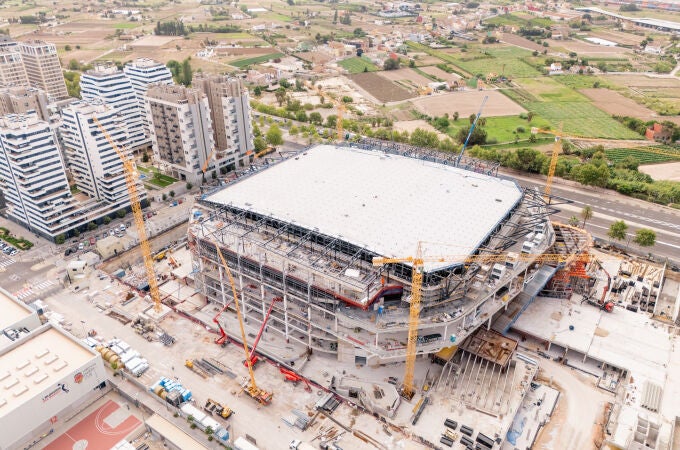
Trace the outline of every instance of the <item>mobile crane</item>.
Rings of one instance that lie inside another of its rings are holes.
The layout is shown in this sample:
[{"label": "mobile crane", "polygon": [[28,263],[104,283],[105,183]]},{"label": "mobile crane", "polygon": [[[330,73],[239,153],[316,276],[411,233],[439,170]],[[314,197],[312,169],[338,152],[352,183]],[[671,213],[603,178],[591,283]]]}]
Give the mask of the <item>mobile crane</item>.
[{"label": "mobile crane", "polygon": [[231,288],[236,311],[239,323],[243,347],[249,374],[249,381],[244,387],[245,392],[251,397],[263,405],[269,405],[273,397],[273,393],[267,391],[257,386],[251,361],[250,354],[246,338],[245,328],[239,304],[239,298],[234,279],[218,244],[214,246],[227,275]]},{"label": "mobile crane", "polygon": [[227,302],[219,312],[214,316],[212,320],[218,327],[220,333],[220,337],[216,338],[214,342],[222,347],[226,346],[227,336],[224,330],[219,321],[219,318],[224,311],[230,306],[232,302]]},{"label": "mobile crane", "polygon": [[250,351],[248,360],[244,360],[243,363],[246,366],[251,365],[249,366],[254,367],[259,360],[259,358],[256,354],[256,349],[271,314],[275,303],[284,301],[282,297],[274,297],[266,314],[263,321],[257,336]]},{"label": "mobile crane", "polygon": [[97,117],[93,117],[93,121],[107,141],[111,146],[123,163],[123,169],[125,176],[125,180],[130,200],[131,207],[139,239],[140,247],[146,271],[147,279],[149,286],[149,293],[154,305],[154,311],[159,314],[162,310],[161,303],[161,299],[156,276],[153,264],[153,260],[149,243],[147,237],[142,209],[136,183],[136,176],[137,172],[134,160],[130,154],[122,151],[107,131],[100,122]]}]

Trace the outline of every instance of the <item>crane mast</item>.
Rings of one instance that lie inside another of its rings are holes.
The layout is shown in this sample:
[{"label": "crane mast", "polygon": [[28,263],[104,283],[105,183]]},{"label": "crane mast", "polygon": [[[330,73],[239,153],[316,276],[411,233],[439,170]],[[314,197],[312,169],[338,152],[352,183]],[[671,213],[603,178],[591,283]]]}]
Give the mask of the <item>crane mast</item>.
[{"label": "crane mast", "polygon": [[121,160],[123,164],[126,184],[135,223],[139,239],[140,247],[149,285],[149,292],[154,305],[155,312],[160,313],[162,309],[161,306],[161,299],[151,253],[150,245],[147,237],[142,209],[136,183],[136,167],[133,158],[121,150],[97,118],[93,116],[93,121]]}]

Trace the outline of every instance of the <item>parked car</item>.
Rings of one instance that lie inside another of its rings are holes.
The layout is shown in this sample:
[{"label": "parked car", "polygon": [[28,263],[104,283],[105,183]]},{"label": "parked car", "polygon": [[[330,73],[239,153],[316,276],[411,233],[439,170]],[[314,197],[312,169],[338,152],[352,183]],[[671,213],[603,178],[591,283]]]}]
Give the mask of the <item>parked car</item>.
[{"label": "parked car", "polygon": [[71,249],[69,248],[68,247],[64,253],[64,256],[69,256],[71,253]]},{"label": "parked car", "polygon": [[12,249],[10,253],[10,256],[13,256],[17,254],[18,252],[18,250],[16,249]]},{"label": "parked car", "polygon": [[79,250],[83,250],[85,246],[83,242],[81,242],[80,244],[79,242],[78,249]]},{"label": "parked car", "polygon": [[116,230],[113,229],[109,230],[109,234],[110,236],[114,236],[115,235],[115,231]]}]

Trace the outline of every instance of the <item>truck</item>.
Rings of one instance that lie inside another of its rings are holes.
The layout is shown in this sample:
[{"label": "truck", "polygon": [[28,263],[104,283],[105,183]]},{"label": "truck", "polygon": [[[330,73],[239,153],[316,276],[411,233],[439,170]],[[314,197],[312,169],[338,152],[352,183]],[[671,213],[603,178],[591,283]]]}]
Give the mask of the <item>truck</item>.
[{"label": "truck", "polygon": [[310,444],[306,442],[296,439],[289,444],[289,449],[292,450],[315,450],[315,448]]},{"label": "truck", "polygon": [[259,450],[259,448],[242,437],[240,437],[234,442],[233,447],[236,450]]}]

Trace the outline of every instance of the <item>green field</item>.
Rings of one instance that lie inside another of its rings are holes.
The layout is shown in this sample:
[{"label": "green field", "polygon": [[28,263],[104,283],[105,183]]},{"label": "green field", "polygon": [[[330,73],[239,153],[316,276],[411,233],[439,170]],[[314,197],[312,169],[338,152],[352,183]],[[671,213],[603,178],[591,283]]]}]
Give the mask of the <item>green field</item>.
[{"label": "green field", "polygon": [[515,47],[489,47],[483,46],[475,50],[455,55],[449,55],[453,57],[453,63],[462,68],[468,72],[476,75],[481,74],[485,76],[491,73],[502,74],[512,79],[539,76],[540,72],[530,63],[537,63],[540,58],[534,57],[530,51]]},{"label": "green field", "polygon": [[[525,141],[529,139],[532,127],[545,128],[550,128],[550,123],[544,119],[537,116],[533,117],[531,123],[517,116],[500,116],[498,117],[492,117],[484,118],[486,122],[483,128],[487,133],[487,141],[494,140],[498,143],[512,143],[516,138],[520,141]],[[457,122],[452,122],[447,131],[450,136],[455,137],[461,128],[468,128],[469,122],[467,118],[459,118]]]},{"label": "green field", "polygon": [[360,73],[365,71],[371,72],[379,70],[379,68],[371,62],[369,58],[363,57],[358,57],[354,56],[341,61],[338,64],[347,70],[352,74]]},{"label": "green field", "polygon": [[235,32],[233,33],[210,33],[210,37],[214,39],[236,40],[239,39],[260,39],[256,37],[244,32]]},{"label": "green field", "polygon": [[[651,164],[671,161],[680,160],[680,150],[678,147],[664,146],[655,146],[654,147],[607,149],[605,151],[607,158],[614,163],[620,162],[627,157],[632,156],[641,164]],[[667,153],[665,154],[660,154],[655,152],[657,151]],[[678,156],[673,156],[674,154]]]},{"label": "green field", "polygon": [[272,59],[279,58],[285,55],[281,53],[274,53],[270,54],[264,55],[261,56],[243,59],[238,60],[230,62],[229,65],[239,68],[243,68],[250,65],[257,64],[268,61]]},{"label": "green field", "polygon": [[563,132],[577,136],[593,137],[613,139],[641,139],[640,135],[622,125],[607,114],[590,103],[586,102],[531,102],[523,106],[529,110],[536,113],[549,121],[556,127],[563,123]]},{"label": "green field", "polygon": [[136,28],[140,26],[140,23],[136,22],[121,22],[123,23],[118,23],[114,25],[115,30],[116,29],[129,29]]},{"label": "green field", "polygon": [[535,27],[543,28],[548,27],[553,23],[550,19],[531,16],[524,17],[514,14],[503,14],[483,21],[484,23],[493,25],[502,26],[508,25],[510,26],[530,28]]}]

